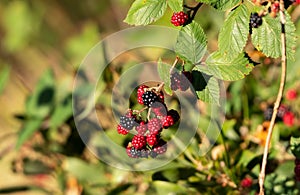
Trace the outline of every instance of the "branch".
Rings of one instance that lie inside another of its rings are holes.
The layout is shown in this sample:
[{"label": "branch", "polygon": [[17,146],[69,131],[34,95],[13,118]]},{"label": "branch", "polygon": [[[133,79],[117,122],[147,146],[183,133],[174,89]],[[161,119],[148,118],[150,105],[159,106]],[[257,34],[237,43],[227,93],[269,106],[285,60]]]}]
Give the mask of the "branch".
[{"label": "branch", "polygon": [[269,147],[275,122],[276,117],[280,104],[283,94],[285,84],[286,76],[287,61],[286,52],[286,42],[285,25],[286,21],[284,11],[284,0],[280,0],[280,12],[281,32],[281,50],[282,54],[281,61],[281,69],[282,67],[280,86],[278,91],[277,98],[275,102],[272,116],[269,128],[263,155],[263,158],[261,167],[261,171],[259,175],[259,184],[260,190],[259,195],[264,195],[264,186],[265,172],[267,161]]}]

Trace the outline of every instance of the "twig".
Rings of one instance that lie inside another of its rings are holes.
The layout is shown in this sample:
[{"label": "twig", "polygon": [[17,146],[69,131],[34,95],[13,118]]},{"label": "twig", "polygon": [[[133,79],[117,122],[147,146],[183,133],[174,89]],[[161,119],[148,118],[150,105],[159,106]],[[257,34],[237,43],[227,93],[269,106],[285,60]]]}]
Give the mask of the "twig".
[{"label": "twig", "polygon": [[259,175],[259,184],[260,190],[259,195],[264,195],[264,186],[265,172],[267,161],[269,147],[275,122],[276,117],[280,104],[283,94],[285,84],[286,76],[287,61],[286,54],[286,44],[285,25],[286,21],[284,11],[284,1],[280,0],[280,12],[281,32],[281,53],[282,51],[281,66],[282,68],[280,86],[278,91],[277,98],[275,102],[272,116],[269,128],[263,155],[263,158],[261,167],[261,171]]}]

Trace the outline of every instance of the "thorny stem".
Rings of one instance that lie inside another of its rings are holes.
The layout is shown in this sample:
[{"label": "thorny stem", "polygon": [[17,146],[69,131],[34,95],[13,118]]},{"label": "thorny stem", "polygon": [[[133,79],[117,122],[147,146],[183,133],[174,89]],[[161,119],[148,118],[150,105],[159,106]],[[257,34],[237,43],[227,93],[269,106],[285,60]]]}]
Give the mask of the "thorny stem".
[{"label": "thorny stem", "polygon": [[260,190],[259,195],[264,195],[264,186],[265,172],[267,161],[269,147],[275,122],[276,117],[280,104],[283,94],[285,84],[286,76],[287,61],[286,54],[286,42],[285,25],[286,21],[284,11],[284,0],[280,0],[280,12],[281,32],[281,50],[282,54],[281,63],[282,70],[281,75],[280,87],[278,91],[276,102],[275,102],[272,116],[269,128],[263,155],[263,158],[261,167],[261,171],[259,175],[259,184]]}]

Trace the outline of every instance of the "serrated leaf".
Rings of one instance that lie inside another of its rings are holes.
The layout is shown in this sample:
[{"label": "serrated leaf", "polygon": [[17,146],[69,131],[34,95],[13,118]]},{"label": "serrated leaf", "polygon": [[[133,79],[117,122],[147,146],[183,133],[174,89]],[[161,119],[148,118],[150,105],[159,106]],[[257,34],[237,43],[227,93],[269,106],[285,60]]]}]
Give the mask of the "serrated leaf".
[{"label": "serrated leaf", "polygon": [[173,93],[170,87],[170,70],[171,66],[167,64],[163,63],[161,59],[158,60],[157,70],[160,77],[163,81],[165,83],[164,88],[165,92],[169,95],[173,95],[171,94]]},{"label": "serrated leaf", "polygon": [[245,47],[248,37],[249,31],[249,17],[250,13],[248,9],[245,5],[241,5],[230,13],[223,26],[220,32],[218,42],[219,40],[218,45],[221,53],[223,53],[228,58],[233,58],[235,57],[242,52],[244,47]]},{"label": "serrated leaf", "polygon": [[167,0],[168,5],[171,9],[173,12],[178,12],[183,10],[183,0]]},{"label": "serrated leaf", "polygon": [[[199,80],[204,80],[206,83],[206,85],[203,85],[203,83],[198,81],[197,83],[193,83],[196,93],[199,99],[207,103],[216,104],[216,105],[220,105],[220,100],[219,102],[220,96],[220,91],[218,81],[216,78],[203,74],[201,72],[197,72],[200,73],[202,76],[203,77]],[[194,73],[193,75],[193,79],[198,79],[194,77]],[[195,73],[195,71],[192,72]]]},{"label": "serrated leaf", "polygon": [[27,120],[24,124],[20,131],[16,144],[16,149],[19,149],[21,145],[31,137],[34,133],[34,132],[38,131],[43,121],[41,118],[34,118]]},{"label": "serrated leaf", "polygon": [[204,65],[196,66],[195,66],[194,70],[197,70],[214,76],[219,79],[227,81],[235,81],[243,78],[250,73],[254,66],[251,64],[249,62],[244,56],[244,54],[239,54],[236,58],[232,59],[228,59],[224,57],[221,53],[217,51],[211,54],[206,61],[206,63],[207,67],[203,66]]},{"label": "serrated leaf", "polygon": [[167,1],[165,0],[136,0],[132,5],[124,21],[125,22],[132,25],[146,25],[156,21],[163,16],[166,10],[167,6]]},{"label": "serrated leaf", "polygon": [[[263,21],[261,26],[257,28],[252,29],[252,41],[254,45],[258,50],[263,52],[266,56],[276,58],[281,56],[281,26],[280,19],[279,17],[275,18],[270,17],[272,16],[266,15],[268,16],[263,17]],[[295,53],[294,48],[296,47],[295,30],[296,30],[294,24],[291,20],[291,18],[287,12],[285,12],[286,18],[285,32],[286,38],[286,48],[287,58],[291,60],[294,60],[294,55]]]},{"label": "serrated leaf", "polygon": [[179,33],[177,41],[175,47],[175,52],[183,59],[194,64],[198,63],[202,59],[206,52],[207,43],[207,39],[205,34],[201,26],[197,23],[193,21],[192,23],[182,28],[180,32]]},{"label": "serrated leaf", "polygon": [[212,3],[211,4],[215,9],[223,11],[230,9],[231,9],[235,6],[241,1],[239,0],[218,0],[216,1],[215,1]]}]

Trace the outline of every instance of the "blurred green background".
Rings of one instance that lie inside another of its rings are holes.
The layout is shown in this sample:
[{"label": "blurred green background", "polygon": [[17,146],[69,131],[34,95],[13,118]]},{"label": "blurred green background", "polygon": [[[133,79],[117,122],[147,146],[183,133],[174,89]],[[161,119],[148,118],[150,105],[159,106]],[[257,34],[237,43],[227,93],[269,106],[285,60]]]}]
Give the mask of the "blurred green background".
[{"label": "blurred green background", "polygon": [[[228,121],[224,124],[224,138],[217,142],[212,152],[205,157],[199,157],[197,152],[200,142],[198,136],[194,139],[188,150],[175,161],[162,169],[143,173],[122,171],[106,165],[100,161],[85,148],[76,130],[72,116],[71,97],[73,80],[78,67],[90,49],[102,39],[110,34],[129,27],[123,21],[133,0],[20,0],[0,0],[0,7],[0,129],[0,194],[71,194],[188,194],[255,193],[256,187],[246,190],[239,188],[239,182],[246,176],[257,178],[259,167],[259,158],[262,152],[265,135],[258,130],[264,119],[264,111],[274,100],[278,85],[279,61],[267,58],[250,48],[249,53],[253,59],[263,64],[256,67],[247,79],[230,84],[226,82],[227,96],[226,108]],[[275,186],[285,186],[279,193],[291,193],[295,188],[296,183],[292,183],[293,157],[288,151],[288,143],[290,135],[299,135],[299,119],[292,128],[280,123],[275,130],[274,142],[277,150],[272,151],[272,159],[277,163],[274,170],[278,167],[278,171],[269,177],[268,189],[272,192]],[[200,9],[196,19],[202,26],[207,34],[209,42],[209,51],[217,50],[218,33],[226,14],[205,6]],[[287,87],[299,90],[300,62],[297,58],[300,54],[300,48],[296,48],[296,62],[289,62]],[[114,82],[123,72],[122,59],[115,62],[120,68],[106,70],[105,89],[111,89]],[[138,59],[153,59],[152,53],[147,51],[142,53],[133,52],[124,57],[127,64]],[[125,141],[119,138],[112,124],[108,118],[104,126],[110,136],[115,137],[116,141],[121,144]],[[155,24],[171,27],[170,20],[172,14],[169,9],[166,15]],[[297,118],[300,110],[299,99],[293,103],[283,100],[286,105],[292,108]],[[98,106],[107,113],[105,101],[111,96],[108,92],[99,98]],[[299,7],[292,11],[292,17],[297,27],[297,35],[299,35]],[[44,93],[48,95],[44,102],[37,104],[37,97]],[[199,129],[205,129],[209,121],[209,116],[199,124]],[[229,157],[224,148],[224,141],[231,150]],[[199,102],[199,109],[205,112],[206,108],[205,104]],[[194,1],[186,1],[190,5],[194,5]]]}]

